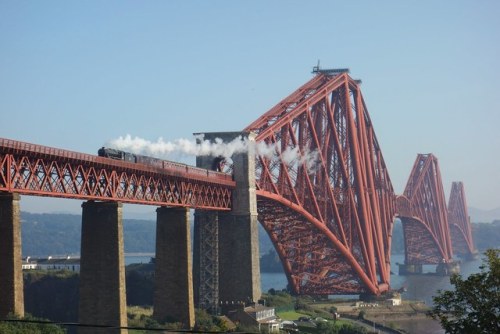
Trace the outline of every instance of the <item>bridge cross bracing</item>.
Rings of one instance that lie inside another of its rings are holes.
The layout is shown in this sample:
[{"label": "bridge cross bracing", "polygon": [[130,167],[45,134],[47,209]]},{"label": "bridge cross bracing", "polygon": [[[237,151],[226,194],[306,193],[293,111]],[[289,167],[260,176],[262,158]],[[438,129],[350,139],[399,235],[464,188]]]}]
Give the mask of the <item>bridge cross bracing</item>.
[{"label": "bridge cross bracing", "polygon": [[111,201],[148,205],[199,208],[217,210],[231,210],[231,194],[236,185],[230,175],[173,162],[161,160],[161,165],[146,165],[75,152],[0,138],[0,191],[12,192],[28,195],[45,196],[86,200]]},{"label": "bridge cross bracing", "polygon": [[[395,207],[394,202],[394,193],[383,157],[358,82],[345,73],[320,73],[278,104],[244,130],[256,132],[256,141],[265,143],[276,148],[272,156],[260,156],[257,162],[256,172],[259,220],[269,234],[277,249],[294,292],[300,294],[330,294],[367,293],[378,294],[388,289],[390,272],[390,238]],[[296,158],[290,158],[292,152]]]},{"label": "bridge cross bracing", "polygon": [[398,203],[404,203],[404,209],[399,210],[399,215],[403,223],[406,250],[405,259],[405,264],[431,264],[448,263],[452,261],[453,253],[448,225],[446,204],[439,166],[437,158],[431,154],[418,154],[403,195],[398,197]]},{"label": "bridge cross bracing", "polygon": [[463,182],[453,182],[449,199],[448,210],[448,220],[450,228],[452,244],[454,253],[464,257],[474,257],[477,252],[474,245],[472,234],[470,219],[468,212]]},{"label": "bridge cross bracing", "polygon": [[[450,196],[450,212],[447,211],[437,158],[432,155],[418,155],[404,194],[396,198],[377,138],[360,89],[360,81],[351,79],[346,70],[315,71],[316,76],[280,102],[243,130],[256,133],[256,142],[273,147],[273,154],[257,157],[256,176],[259,220],[269,234],[281,259],[293,293],[318,295],[362,293],[379,294],[388,289],[390,276],[390,256],[393,222],[396,217],[403,219],[405,243],[406,264],[453,264],[453,247],[458,247],[458,239],[471,252],[470,222],[467,217],[464,191]],[[450,227],[453,233],[450,240]]]}]

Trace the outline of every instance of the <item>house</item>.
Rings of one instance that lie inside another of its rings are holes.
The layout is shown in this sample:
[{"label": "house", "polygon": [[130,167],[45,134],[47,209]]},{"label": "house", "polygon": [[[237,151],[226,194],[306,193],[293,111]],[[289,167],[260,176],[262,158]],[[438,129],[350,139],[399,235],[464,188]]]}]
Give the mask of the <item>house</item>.
[{"label": "house", "polygon": [[391,306],[400,306],[402,304],[401,297],[397,298],[391,298],[386,300],[386,303]]},{"label": "house", "polygon": [[80,258],[72,258],[68,256],[64,258],[54,258],[50,256],[46,259],[40,259],[37,261],[37,265],[36,269],[45,270],[67,270],[75,272],[80,272]]},{"label": "house", "polygon": [[229,304],[221,305],[222,310],[230,319],[236,323],[240,323],[246,326],[257,326],[261,332],[270,333],[279,333],[280,322],[275,315],[275,309],[272,307],[268,307],[258,304],[253,304],[246,306],[242,303]]},{"label": "house", "polygon": [[37,263],[36,261],[32,259],[29,256],[25,258],[27,259],[23,259],[22,262],[22,270],[33,270],[37,268]]}]

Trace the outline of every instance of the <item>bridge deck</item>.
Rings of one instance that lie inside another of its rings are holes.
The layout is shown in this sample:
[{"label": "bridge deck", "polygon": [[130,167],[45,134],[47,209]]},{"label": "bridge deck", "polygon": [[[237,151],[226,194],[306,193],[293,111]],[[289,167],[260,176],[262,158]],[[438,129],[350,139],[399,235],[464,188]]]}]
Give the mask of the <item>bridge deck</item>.
[{"label": "bridge deck", "polygon": [[164,160],[161,167],[118,160],[7,139],[0,138],[0,191],[4,191],[30,195],[92,200],[113,201],[150,205],[187,207],[222,210],[231,210],[231,194],[236,185],[231,175]]}]

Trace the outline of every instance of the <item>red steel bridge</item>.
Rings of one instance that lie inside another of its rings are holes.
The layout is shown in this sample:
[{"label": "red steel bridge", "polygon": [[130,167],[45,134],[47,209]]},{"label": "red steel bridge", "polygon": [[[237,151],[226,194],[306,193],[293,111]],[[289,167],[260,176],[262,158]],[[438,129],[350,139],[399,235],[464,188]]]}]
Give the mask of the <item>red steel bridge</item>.
[{"label": "red steel bridge", "polygon": [[231,210],[231,194],[235,184],[230,175],[177,163],[162,160],[160,165],[141,164],[64,150],[0,138],[0,191],[14,192],[19,194],[88,200],[111,201],[150,205],[176,207],[189,207],[205,209]]},{"label": "red steel bridge", "polygon": [[[256,143],[265,143],[274,149],[272,155],[258,156],[255,168],[258,218],[271,238],[282,261],[290,285],[295,293],[316,295],[368,293],[378,295],[389,289],[391,239],[394,219],[398,217],[403,221],[407,264],[450,263],[454,251],[463,254],[474,252],[462,183],[454,183],[449,205],[447,210],[437,160],[432,154],[418,155],[403,196],[395,195],[378,140],[357,80],[353,80],[346,70],[316,70],[314,77],[243,130],[256,134]],[[0,139],[0,191],[30,195],[168,206],[188,207],[212,210],[231,210],[231,193],[236,185],[230,175],[166,161],[156,166],[133,163],[4,139]]]},{"label": "red steel bridge", "polygon": [[448,263],[452,261],[453,253],[448,223],[448,215],[439,167],[437,158],[431,154],[419,154],[415,162],[403,195],[398,196],[398,214],[402,221],[405,240],[405,264],[415,265]]},{"label": "red steel bridge", "polygon": [[448,206],[448,220],[450,228],[451,239],[454,253],[466,258],[475,255],[477,251],[474,246],[472,236],[470,219],[468,213],[464,187],[462,182],[453,182]]},{"label": "red steel bridge", "polygon": [[[474,251],[463,189],[452,191],[449,213],[446,206],[437,160],[433,155],[419,155],[403,196],[396,197],[370,117],[360,89],[360,81],[351,79],[347,70],[320,70],[316,68],[315,77],[280,102],[244,130],[257,133],[256,140],[277,147],[272,157],[259,156],[256,165],[258,208],[259,220],[270,236],[283,263],[290,285],[295,293],[316,295],[365,293],[378,295],[389,288],[391,239],[394,219],[399,217],[403,222],[406,245],[407,264],[451,264],[453,253],[449,230],[455,231],[462,253]],[[294,152],[299,157],[291,161],[287,152]]]}]

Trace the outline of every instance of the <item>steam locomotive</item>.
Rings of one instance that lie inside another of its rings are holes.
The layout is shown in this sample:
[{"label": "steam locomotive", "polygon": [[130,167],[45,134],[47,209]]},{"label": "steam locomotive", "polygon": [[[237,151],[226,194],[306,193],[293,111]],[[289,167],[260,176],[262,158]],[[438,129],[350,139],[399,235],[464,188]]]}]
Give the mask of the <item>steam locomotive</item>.
[{"label": "steam locomotive", "polygon": [[98,156],[134,163],[142,164],[152,166],[158,168],[190,174],[211,177],[226,180],[232,180],[232,176],[228,174],[217,171],[220,163],[220,158],[215,158],[214,163],[213,170],[209,170],[167,160],[164,160],[152,157],[135,154],[111,148],[101,147],[98,151]]}]

